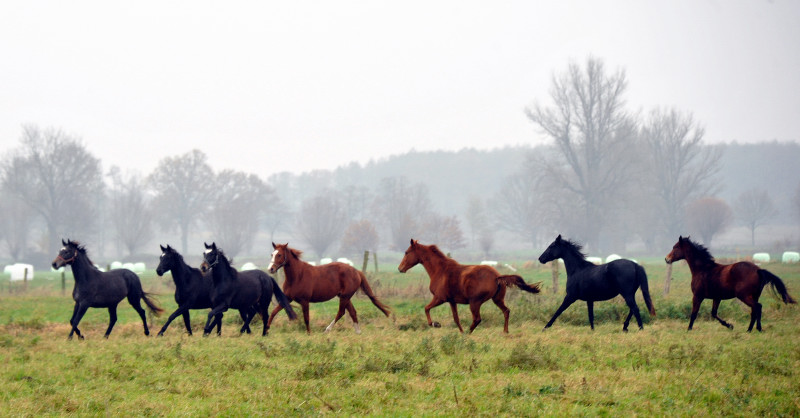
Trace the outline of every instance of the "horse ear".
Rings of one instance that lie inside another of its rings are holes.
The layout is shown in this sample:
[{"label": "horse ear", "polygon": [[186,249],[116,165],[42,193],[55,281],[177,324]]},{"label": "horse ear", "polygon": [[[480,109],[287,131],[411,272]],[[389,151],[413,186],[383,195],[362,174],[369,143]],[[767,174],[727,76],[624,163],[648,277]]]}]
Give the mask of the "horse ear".
[{"label": "horse ear", "polygon": [[275,243],[273,241],[272,243],[273,249],[277,249],[277,247]]},{"label": "horse ear", "polygon": [[67,246],[67,241],[66,243],[62,237],[62,244],[63,246]]},{"label": "horse ear", "polygon": [[210,249],[211,248],[208,244],[204,242],[204,245],[206,249]]},{"label": "horse ear", "polygon": [[413,246],[415,245],[415,242],[413,238],[411,238],[410,241],[410,245]]},{"label": "horse ear", "polygon": [[162,245],[159,244],[160,247],[163,253],[164,252],[166,251],[166,248]]},{"label": "horse ear", "polygon": [[561,241],[562,239],[562,238],[561,234],[559,234],[556,239],[556,241]]}]

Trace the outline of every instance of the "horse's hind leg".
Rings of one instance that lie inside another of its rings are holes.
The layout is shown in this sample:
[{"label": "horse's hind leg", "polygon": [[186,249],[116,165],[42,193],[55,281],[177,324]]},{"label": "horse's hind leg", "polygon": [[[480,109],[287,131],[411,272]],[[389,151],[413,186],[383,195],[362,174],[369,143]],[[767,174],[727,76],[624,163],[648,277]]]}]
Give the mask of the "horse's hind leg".
[{"label": "horse's hind leg", "polygon": [[113,305],[108,307],[109,317],[109,324],[104,336],[104,338],[108,338],[117,320],[117,305]]},{"label": "horse's hind leg", "polygon": [[339,308],[335,317],[331,323],[325,328],[324,332],[329,332],[338,321],[344,314],[347,308],[347,304],[350,303],[350,299],[341,298],[340,296],[339,303]]},{"label": "horse's hind leg", "polygon": [[[717,315],[718,308],[721,301],[720,299],[713,299],[712,305],[711,316],[716,319],[724,326],[730,329],[734,328],[733,326],[722,319]],[[750,328],[752,328],[753,323],[752,310],[751,312],[751,319]]]},{"label": "horse's hind leg", "polygon": [[688,328],[688,330],[692,330],[694,321],[695,321],[700,307],[702,303],[703,299],[703,298],[696,295],[693,296],[692,305],[692,309],[690,317],[690,322]]},{"label": "horse's hind leg", "polygon": [[594,330],[594,326],[593,321],[594,323],[593,305],[593,301],[587,299],[586,303],[587,305],[588,317],[591,329]]},{"label": "horse's hind leg", "polygon": [[748,332],[751,332],[755,323],[757,326],[757,330],[762,331],[761,325],[762,305],[755,300],[755,298],[747,296],[749,297],[741,298],[739,299],[746,304],[751,307],[751,318],[748,329]]},{"label": "horse's hind leg", "polygon": [[451,309],[454,321],[461,333],[463,333],[463,329],[461,325],[459,317],[456,303],[452,302],[449,302]]},{"label": "horse's hind leg", "polygon": [[354,327],[356,334],[360,334],[361,333],[360,328],[358,323],[357,314],[353,304],[351,300],[348,300],[347,310],[350,316],[353,321]]},{"label": "horse's hind leg", "polygon": [[630,321],[633,315],[633,310],[629,309],[629,312],[624,322],[623,329],[624,332],[627,332]]},{"label": "horse's hind leg", "polygon": [[[637,324],[640,330],[644,329],[639,309],[635,299],[635,294],[631,294],[627,296],[623,296],[628,306],[630,311],[636,319],[637,320]],[[627,327],[627,319],[623,329],[624,331]]]},{"label": "horse's hind leg", "polygon": [[492,299],[495,304],[502,312],[504,316],[504,333],[508,333],[509,317],[510,313],[510,309],[506,306],[502,297],[498,297],[498,295],[494,295],[496,296]]},{"label": "horse's hind leg", "polygon": [[474,330],[482,321],[480,313],[480,309],[483,302],[481,301],[470,301],[470,309],[473,318],[473,322],[470,327],[469,331],[470,335]]},{"label": "horse's hind leg", "polygon": [[147,337],[150,334],[146,319],[146,315],[144,309],[141,307],[140,298],[136,298],[129,296],[128,299],[129,302],[139,315],[143,323],[144,333]]}]

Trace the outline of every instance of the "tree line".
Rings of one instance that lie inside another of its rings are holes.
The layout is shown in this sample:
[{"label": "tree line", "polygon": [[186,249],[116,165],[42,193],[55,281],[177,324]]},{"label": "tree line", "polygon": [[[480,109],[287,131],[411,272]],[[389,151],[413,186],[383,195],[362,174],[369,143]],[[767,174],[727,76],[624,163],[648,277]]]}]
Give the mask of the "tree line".
[{"label": "tree line", "polygon": [[[411,237],[453,251],[470,245],[488,255],[495,249],[497,231],[505,229],[533,247],[540,246],[558,232],[585,243],[590,252],[618,248],[635,239],[651,251],[658,252],[680,235],[696,234],[706,245],[736,219],[750,228],[754,243],[756,228],[776,215],[777,209],[767,188],[756,182],[732,197],[722,198],[724,179],[720,173],[735,177],[723,163],[724,147],[704,144],[704,127],[688,112],[672,108],[657,108],[643,114],[626,108],[627,79],[624,70],[608,71],[602,60],[590,57],[582,64],[571,62],[564,72],[554,74],[550,94],[526,108],[524,114],[549,143],[532,148],[512,148],[491,152],[470,150],[408,154],[362,165],[354,163],[332,171],[322,170],[299,174],[277,173],[263,180],[256,174],[231,170],[213,171],[201,149],[162,159],[152,173],[144,175],[112,167],[104,172],[100,161],[79,140],[55,128],[24,126],[19,145],[0,161],[2,228],[0,238],[9,257],[14,260],[39,255],[52,258],[62,237],[84,237],[101,242],[100,253],[135,254],[150,244],[156,231],[178,234],[183,253],[192,235],[205,230],[230,256],[249,253],[258,234],[295,236],[321,257],[331,252],[353,254],[385,248],[401,250]],[[800,187],[794,187],[790,208],[800,220]],[[454,164],[453,154],[462,159]]]}]

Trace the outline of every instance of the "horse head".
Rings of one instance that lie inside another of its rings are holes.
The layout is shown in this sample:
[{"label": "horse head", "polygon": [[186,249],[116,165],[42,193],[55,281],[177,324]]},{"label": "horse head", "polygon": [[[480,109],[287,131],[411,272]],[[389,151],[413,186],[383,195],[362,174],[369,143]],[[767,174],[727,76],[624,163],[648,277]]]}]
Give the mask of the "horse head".
[{"label": "horse head", "polygon": [[669,254],[665,257],[665,261],[667,264],[671,264],[674,262],[685,259],[685,245],[689,243],[689,237],[685,238],[679,235],[679,239],[673,247]]},{"label": "horse head", "polygon": [[55,269],[68,265],[72,264],[78,256],[81,250],[79,242],[74,242],[68,239],[66,242],[62,239],[62,244],[63,246],[52,263],[52,267]]},{"label": "horse head", "polygon": [[420,257],[418,253],[418,247],[422,244],[419,244],[417,240],[411,239],[410,241],[410,245],[406,251],[403,258],[398,266],[398,270],[402,273],[404,273],[408,270],[416,265],[421,263]]},{"label": "horse head", "polygon": [[204,245],[206,249],[203,254],[203,261],[201,265],[201,270],[204,274],[220,262],[220,251],[214,242],[210,245],[204,242]]},{"label": "horse head", "polygon": [[156,270],[157,276],[162,276],[166,272],[171,270],[178,265],[177,264],[179,254],[170,246],[165,247],[160,245],[162,252],[160,259],[159,264]]},{"label": "horse head", "polygon": [[559,233],[559,235],[556,238],[539,257],[538,260],[542,264],[561,258],[563,254],[562,245],[564,241]]},{"label": "horse head", "polygon": [[275,244],[273,241],[272,245],[274,250],[271,255],[271,259],[270,263],[268,267],[268,271],[272,274],[274,274],[287,263],[288,259],[288,243],[284,244]]}]

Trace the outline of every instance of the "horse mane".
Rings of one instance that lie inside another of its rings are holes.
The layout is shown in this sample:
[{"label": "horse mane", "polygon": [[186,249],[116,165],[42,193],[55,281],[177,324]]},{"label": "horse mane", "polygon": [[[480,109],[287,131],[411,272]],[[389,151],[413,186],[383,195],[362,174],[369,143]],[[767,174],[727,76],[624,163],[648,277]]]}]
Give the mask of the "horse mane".
[{"label": "horse mane", "polygon": [[566,250],[570,251],[576,254],[582,259],[586,260],[586,255],[583,251],[583,245],[568,239],[563,239],[562,237],[561,241],[562,245],[564,245]]},{"label": "horse mane", "polygon": [[288,244],[286,248],[289,250],[290,254],[299,260],[300,260],[303,253],[301,250],[289,247],[288,248]]},{"label": "horse mane", "polygon": [[715,259],[707,248],[701,244],[693,241],[688,237],[684,239],[690,246],[693,250],[694,253],[699,259],[696,261],[703,264],[714,264],[716,263]]},{"label": "horse mane", "polygon": [[73,246],[76,248],[77,252],[83,255],[89,263],[90,265],[96,269],[97,269],[91,259],[89,258],[88,253],[84,245],[82,244],[78,241],[70,241],[72,240],[68,241],[68,246]]},{"label": "horse mane", "polygon": [[438,246],[434,244],[429,246],[430,250],[434,253],[434,255],[447,259],[449,259],[438,247]]}]

